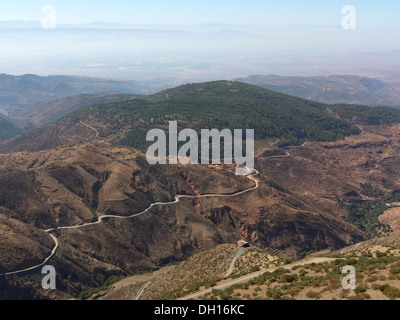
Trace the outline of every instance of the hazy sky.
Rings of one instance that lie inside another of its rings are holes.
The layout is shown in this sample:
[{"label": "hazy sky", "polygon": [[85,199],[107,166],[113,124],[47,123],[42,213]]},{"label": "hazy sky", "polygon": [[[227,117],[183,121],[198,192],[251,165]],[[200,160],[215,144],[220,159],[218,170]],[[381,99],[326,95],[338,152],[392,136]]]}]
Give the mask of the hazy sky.
[{"label": "hazy sky", "polygon": [[[33,73],[42,75],[57,74],[76,74],[137,80],[168,79],[173,82],[198,81],[234,78],[253,74],[310,75],[353,74],[365,75],[400,74],[400,0],[278,0],[204,0],[200,1],[182,0],[112,0],[22,0],[0,1],[0,73],[20,74]],[[129,24],[133,26],[116,26],[111,30],[63,28],[67,24],[85,24],[99,22]],[[41,9],[47,5],[54,6],[57,30],[43,30],[39,24],[45,16]],[[346,30],[341,26],[344,15],[341,8],[349,4],[355,8],[356,29]],[[3,21],[32,21],[37,24],[35,29],[14,28],[22,24],[8,24]]]},{"label": "hazy sky", "polygon": [[62,24],[86,23],[96,21],[115,22],[137,24],[188,24],[211,23],[256,25],[260,26],[281,25],[339,25],[342,17],[341,8],[345,5],[352,5],[357,9],[359,27],[400,27],[400,0],[350,0],[346,1],[336,0],[280,0],[276,1],[268,0],[204,0],[200,1],[186,0],[114,0],[110,1],[100,0],[15,0],[11,1],[1,1],[0,20],[25,20],[40,21],[42,17],[41,9],[45,5],[53,5],[57,11],[57,23]]}]

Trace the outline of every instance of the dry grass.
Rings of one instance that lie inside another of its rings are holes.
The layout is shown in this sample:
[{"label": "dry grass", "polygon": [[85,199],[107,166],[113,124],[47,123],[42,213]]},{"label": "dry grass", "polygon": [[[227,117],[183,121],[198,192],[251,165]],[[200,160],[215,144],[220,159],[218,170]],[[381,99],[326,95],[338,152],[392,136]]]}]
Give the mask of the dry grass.
[{"label": "dry grass", "polygon": [[[236,285],[224,291],[214,291],[203,298],[209,300],[215,299],[220,300],[240,299],[249,300],[257,299],[268,300],[400,300],[400,250],[388,247],[379,246],[372,246],[368,249],[356,252],[349,252],[342,255],[335,253],[338,259],[330,262],[300,266],[289,269],[280,269],[271,273],[266,273],[258,278],[253,280],[246,284]],[[341,273],[343,265],[353,265],[356,269],[357,286],[355,290],[343,290],[342,281],[345,275]]]}]

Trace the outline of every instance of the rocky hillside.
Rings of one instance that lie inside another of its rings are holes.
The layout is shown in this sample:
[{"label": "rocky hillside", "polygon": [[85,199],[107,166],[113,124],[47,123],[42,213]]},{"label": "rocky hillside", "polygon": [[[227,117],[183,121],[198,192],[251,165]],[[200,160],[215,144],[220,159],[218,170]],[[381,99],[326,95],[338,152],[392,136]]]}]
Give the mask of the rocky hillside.
[{"label": "rocky hillside", "polygon": [[[351,225],[320,210],[280,187],[266,177],[260,176],[260,189],[235,197],[217,197],[181,200],[179,204],[154,207],[147,213],[131,219],[106,219],[100,224],[74,229],[56,231],[54,235],[58,238],[59,247],[51,262],[57,267],[61,291],[74,295],[79,294],[83,287],[97,287],[103,284],[108,277],[130,274],[159,267],[167,263],[184,259],[196,252],[212,248],[217,244],[234,243],[239,239],[246,239],[261,247],[276,246],[283,255],[290,256],[310,247],[336,248],[360,240],[363,234]],[[16,271],[39,264],[49,255],[54,244],[45,230],[57,227],[76,226],[96,221],[100,215],[130,216],[143,211],[152,203],[173,201],[175,195],[230,194],[253,187],[255,183],[246,177],[237,177],[234,173],[234,167],[192,166],[187,167],[173,166],[150,167],[142,154],[130,149],[101,144],[83,144],[56,148],[51,150],[33,153],[24,152],[0,156],[0,198],[2,229],[1,246],[7,253],[0,259],[0,272]],[[19,274],[11,277],[11,281],[27,281],[38,276],[37,271],[33,270],[19,278]],[[31,241],[22,241],[22,234],[29,237]]]}]

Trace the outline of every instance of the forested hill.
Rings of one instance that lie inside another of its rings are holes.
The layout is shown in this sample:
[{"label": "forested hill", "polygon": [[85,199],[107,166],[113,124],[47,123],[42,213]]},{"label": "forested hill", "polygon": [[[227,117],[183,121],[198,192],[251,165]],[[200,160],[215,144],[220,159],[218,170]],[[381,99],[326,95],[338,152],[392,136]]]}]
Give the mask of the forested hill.
[{"label": "forested hill", "polygon": [[0,141],[10,139],[23,132],[21,130],[15,126],[12,122],[5,118],[1,116],[0,117]]},{"label": "forested hill", "polygon": [[255,129],[256,138],[278,137],[287,139],[294,143],[307,139],[320,140],[335,140],[351,134],[358,133],[358,129],[349,124],[326,113],[326,105],[275,92],[259,87],[238,82],[217,81],[197,84],[191,84],[163,91],[154,95],[148,96],[146,100],[139,100],[113,104],[100,105],[93,109],[87,108],[81,109],[73,115],[83,119],[89,119],[94,117],[98,119],[105,119],[114,123],[136,122],[140,121],[145,126],[155,127],[165,125],[171,120],[177,120],[182,127],[206,128]]},{"label": "forested hill", "polygon": [[56,123],[39,129],[17,138],[6,146],[0,147],[0,152],[44,149],[65,143],[71,143],[101,139],[117,144],[123,144],[141,148],[146,144],[145,135],[148,130],[154,128],[167,128],[169,120],[178,121],[180,129],[184,128],[205,129],[209,128],[250,129],[255,129],[256,139],[271,138],[280,138],[282,142],[296,144],[309,140],[333,141],[360,132],[353,120],[352,114],[362,115],[363,122],[382,118],[381,123],[390,122],[400,122],[400,110],[386,108],[382,109],[358,106],[333,106],[302,99],[244,83],[227,81],[211,82],[185,85],[133,100],[122,102],[114,102],[82,108],[68,115]]}]

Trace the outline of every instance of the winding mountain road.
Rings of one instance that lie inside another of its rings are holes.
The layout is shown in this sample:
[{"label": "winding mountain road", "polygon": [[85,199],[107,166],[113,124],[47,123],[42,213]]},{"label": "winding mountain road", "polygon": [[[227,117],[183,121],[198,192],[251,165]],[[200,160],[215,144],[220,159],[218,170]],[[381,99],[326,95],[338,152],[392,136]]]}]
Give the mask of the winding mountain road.
[{"label": "winding mountain road", "polygon": [[106,215],[100,216],[96,222],[81,224],[82,225],[66,226],[43,230],[48,233],[53,240],[55,245],[50,255],[40,264],[26,269],[9,272],[0,274],[0,276],[14,275],[33,270],[41,267],[45,265],[55,254],[59,246],[58,238],[51,233],[55,231],[61,230],[80,229],[99,224],[105,219],[131,219],[142,215],[146,213],[150,210],[155,206],[171,205],[179,203],[181,199],[196,199],[200,198],[221,197],[234,197],[250,192],[259,188],[259,180],[255,176],[260,174],[257,170],[246,167],[248,173],[246,177],[254,182],[255,186],[251,188],[231,194],[209,194],[192,196],[188,195],[177,195],[174,201],[170,202],[156,202],[151,204],[148,208],[141,212],[130,216],[126,216]]},{"label": "winding mountain road", "polygon": [[39,268],[43,266],[53,257],[57,250],[59,246],[59,244],[58,240],[54,235],[50,234],[49,234],[50,236],[53,240],[55,244],[55,245],[49,257],[48,257],[40,264],[36,266],[31,267],[26,269],[0,274],[0,276],[14,275],[17,274],[33,270]]}]

